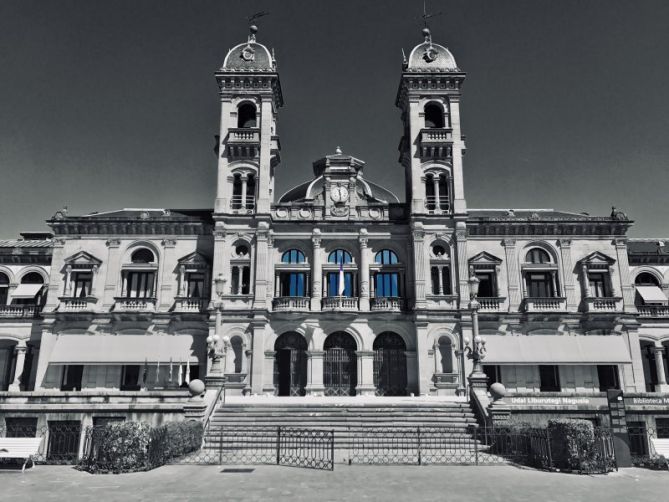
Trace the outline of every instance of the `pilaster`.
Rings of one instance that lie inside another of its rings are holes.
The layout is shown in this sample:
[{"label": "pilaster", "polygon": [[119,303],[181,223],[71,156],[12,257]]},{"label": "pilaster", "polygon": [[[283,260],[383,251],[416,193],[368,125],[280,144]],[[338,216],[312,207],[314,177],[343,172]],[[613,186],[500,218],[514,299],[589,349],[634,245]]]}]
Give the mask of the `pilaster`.
[{"label": "pilaster", "polygon": [[358,239],[360,248],[360,265],[359,269],[360,273],[360,286],[359,309],[362,311],[370,311],[370,280],[368,238],[368,234],[366,229],[361,229],[360,234]]},{"label": "pilaster", "polygon": [[576,293],[573,270],[574,268],[571,250],[571,240],[567,239],[560,239],[559,241],[562,265],[564,292],[566,299],[566,307],[569,312],[578,310],[579,299]]},{"label": "pilaster", "polygon": [[632,283],[628,258],[627,243],[626,239],[615,239],[614,242],[621,283],[623,302],[623,307],[625,312],[635,312],[636,308],[634,304],[634,299],[635,291]]},{"label": "pilaster", "polygon": [[374,385],[373,374],[374,351],[356,351],[357,366],[358,364],[357,373],[358,381],[356,389],[356,395],[360,396],[375,395],[376,389]]},{"label": "pilaster", "polygon": [[309,351],[307,354],[307,380],[306,391],[307,395],[318,396],[323,396],[325,390],[323,380],[323,366],[325,351]]},{"label": "pilaster", "polygon": [[509,300],[509,312],[518,312],[522,298],[521,295],[521,290],[519,282],[520,278],[518,261],[516,243],[516,239],[504,239],[502,242],[505,252],[505,261],[507,269],[508,294]]},{"label": "pilaster", "polygon": [[460,295],[459,301],[460,309],[467,309],[469,300],[469,274],[467,254],[467,243],[466,224],[463,222],[457,222],[455,234],[456,242],[458,284],[459,295]]}]

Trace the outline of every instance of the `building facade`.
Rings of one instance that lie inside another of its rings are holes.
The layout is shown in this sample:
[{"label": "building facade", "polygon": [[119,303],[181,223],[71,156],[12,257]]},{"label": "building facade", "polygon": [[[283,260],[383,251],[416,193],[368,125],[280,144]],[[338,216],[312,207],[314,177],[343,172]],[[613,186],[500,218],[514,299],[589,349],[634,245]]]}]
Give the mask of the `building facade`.
[{"label": "building facade", "polygon": [[[275,192],[275,176],[282,175],[278,126],[283,97],[274,54],[256,40],[255,26],[246,41],[230,50],[216,75],[220,99],[220,130],[217,147],[216,197],[213,210],[130,209],[76,216],[60,210],[49,221],[54,236],[0,242],[0,382],[5,392],[0,410],[8,416],[31,415],[31,401],[15,393],[46,397],[61,408],[39,408],[58,417],[80,416],[61,401],[72,393],[113,396],[115,414],[177,414],[187,381],[198,377],[215,386],[224,372],[228,393],[283,396],[422,395],[465,395],[471,366],[464,349],[474,336],[470,284],[478,284],[478,325],[486,344],[485,373],[520,398],[538,393],[600,397],[610,387],[633,393],[669,391],[667,379],[669,265],[666,245],[625,236],[632,223],[620,210],[603,217],[549,209],[474,209],[467,206],[464,185],[464,142],[460,105],[465,76],[446,47],[433,42],[428,29],[403,63],[396,100],[403,126],[398,155],[406,186],[404,201],[364,176],[364,162],[339,148],[313,163],[313,177],[281,195]],[[223,340],[223,360],[212,359],[212,340]],[[105,405],[89,399],[86,418]]]}]

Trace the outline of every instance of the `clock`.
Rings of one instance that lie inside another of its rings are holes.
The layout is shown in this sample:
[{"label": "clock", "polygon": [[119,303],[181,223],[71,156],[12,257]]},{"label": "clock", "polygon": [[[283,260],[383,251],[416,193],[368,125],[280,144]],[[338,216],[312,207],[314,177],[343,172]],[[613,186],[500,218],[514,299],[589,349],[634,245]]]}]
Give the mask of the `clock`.
[{"label": "clock", "polygon": [[349,193],[347,188],[343,185],[332,185],[331,192],[330,196],[333,202],[340,203],[344,202],[348,199]]}]

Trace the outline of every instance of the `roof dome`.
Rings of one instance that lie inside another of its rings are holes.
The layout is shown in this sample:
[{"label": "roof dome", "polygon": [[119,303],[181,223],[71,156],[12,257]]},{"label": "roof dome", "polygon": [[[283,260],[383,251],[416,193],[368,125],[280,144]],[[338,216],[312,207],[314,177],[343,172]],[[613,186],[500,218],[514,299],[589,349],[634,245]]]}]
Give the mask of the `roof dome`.
[{"label": "roof dome", "polygon": [[405,60],[405,70],[416,72],[429,72],[460,71],[452,54],[446,47],[432,42],[431,34],[428,28],[424,28],[423,33],[425,38],[424,42],[414,47],[409,56],[408,61]]},{"label": "roof dome", "polygon": [[257,26],[251,26],[247,43],[240,44],[229,50],[220,71],[267,71],[271,72],[276,71],[276,62],[271,52],[263,45],[256,41]]}]

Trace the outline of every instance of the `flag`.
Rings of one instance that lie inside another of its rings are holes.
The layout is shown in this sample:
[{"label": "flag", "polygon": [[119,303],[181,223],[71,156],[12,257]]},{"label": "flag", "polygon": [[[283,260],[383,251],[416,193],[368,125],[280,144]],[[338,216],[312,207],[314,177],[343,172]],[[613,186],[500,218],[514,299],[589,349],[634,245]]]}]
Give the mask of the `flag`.
[{"label": "flag", "polygon": [[345,290],[345,277],[343,267],[343,260],[341,260],[339,266],[338,296],[344,296]]},{"label": "flag", "polygon": [[186,366],[185,383],[188,385],[190,382],[190,361],[189,356],[187,359]]},{"label": "flag", "polygon": [[159,359],[157,363],[157,364],[155,381],[157,386],[159,384],[160,374],[160,364]]},{"label": "flag", "polygon": [[178,367],[178,386],[181,387],[183,383],[183,366],[181,360]]},{"label": "flag", "polygon": [[173,382],[173,364],[172,357],[170,357],[169,366],[169,383],[172,384]]},{"label": "flag", "polygon": [[148,361],[145,357],[145,360],[142,378],[142,386],[145,388],[148,380]]}]

